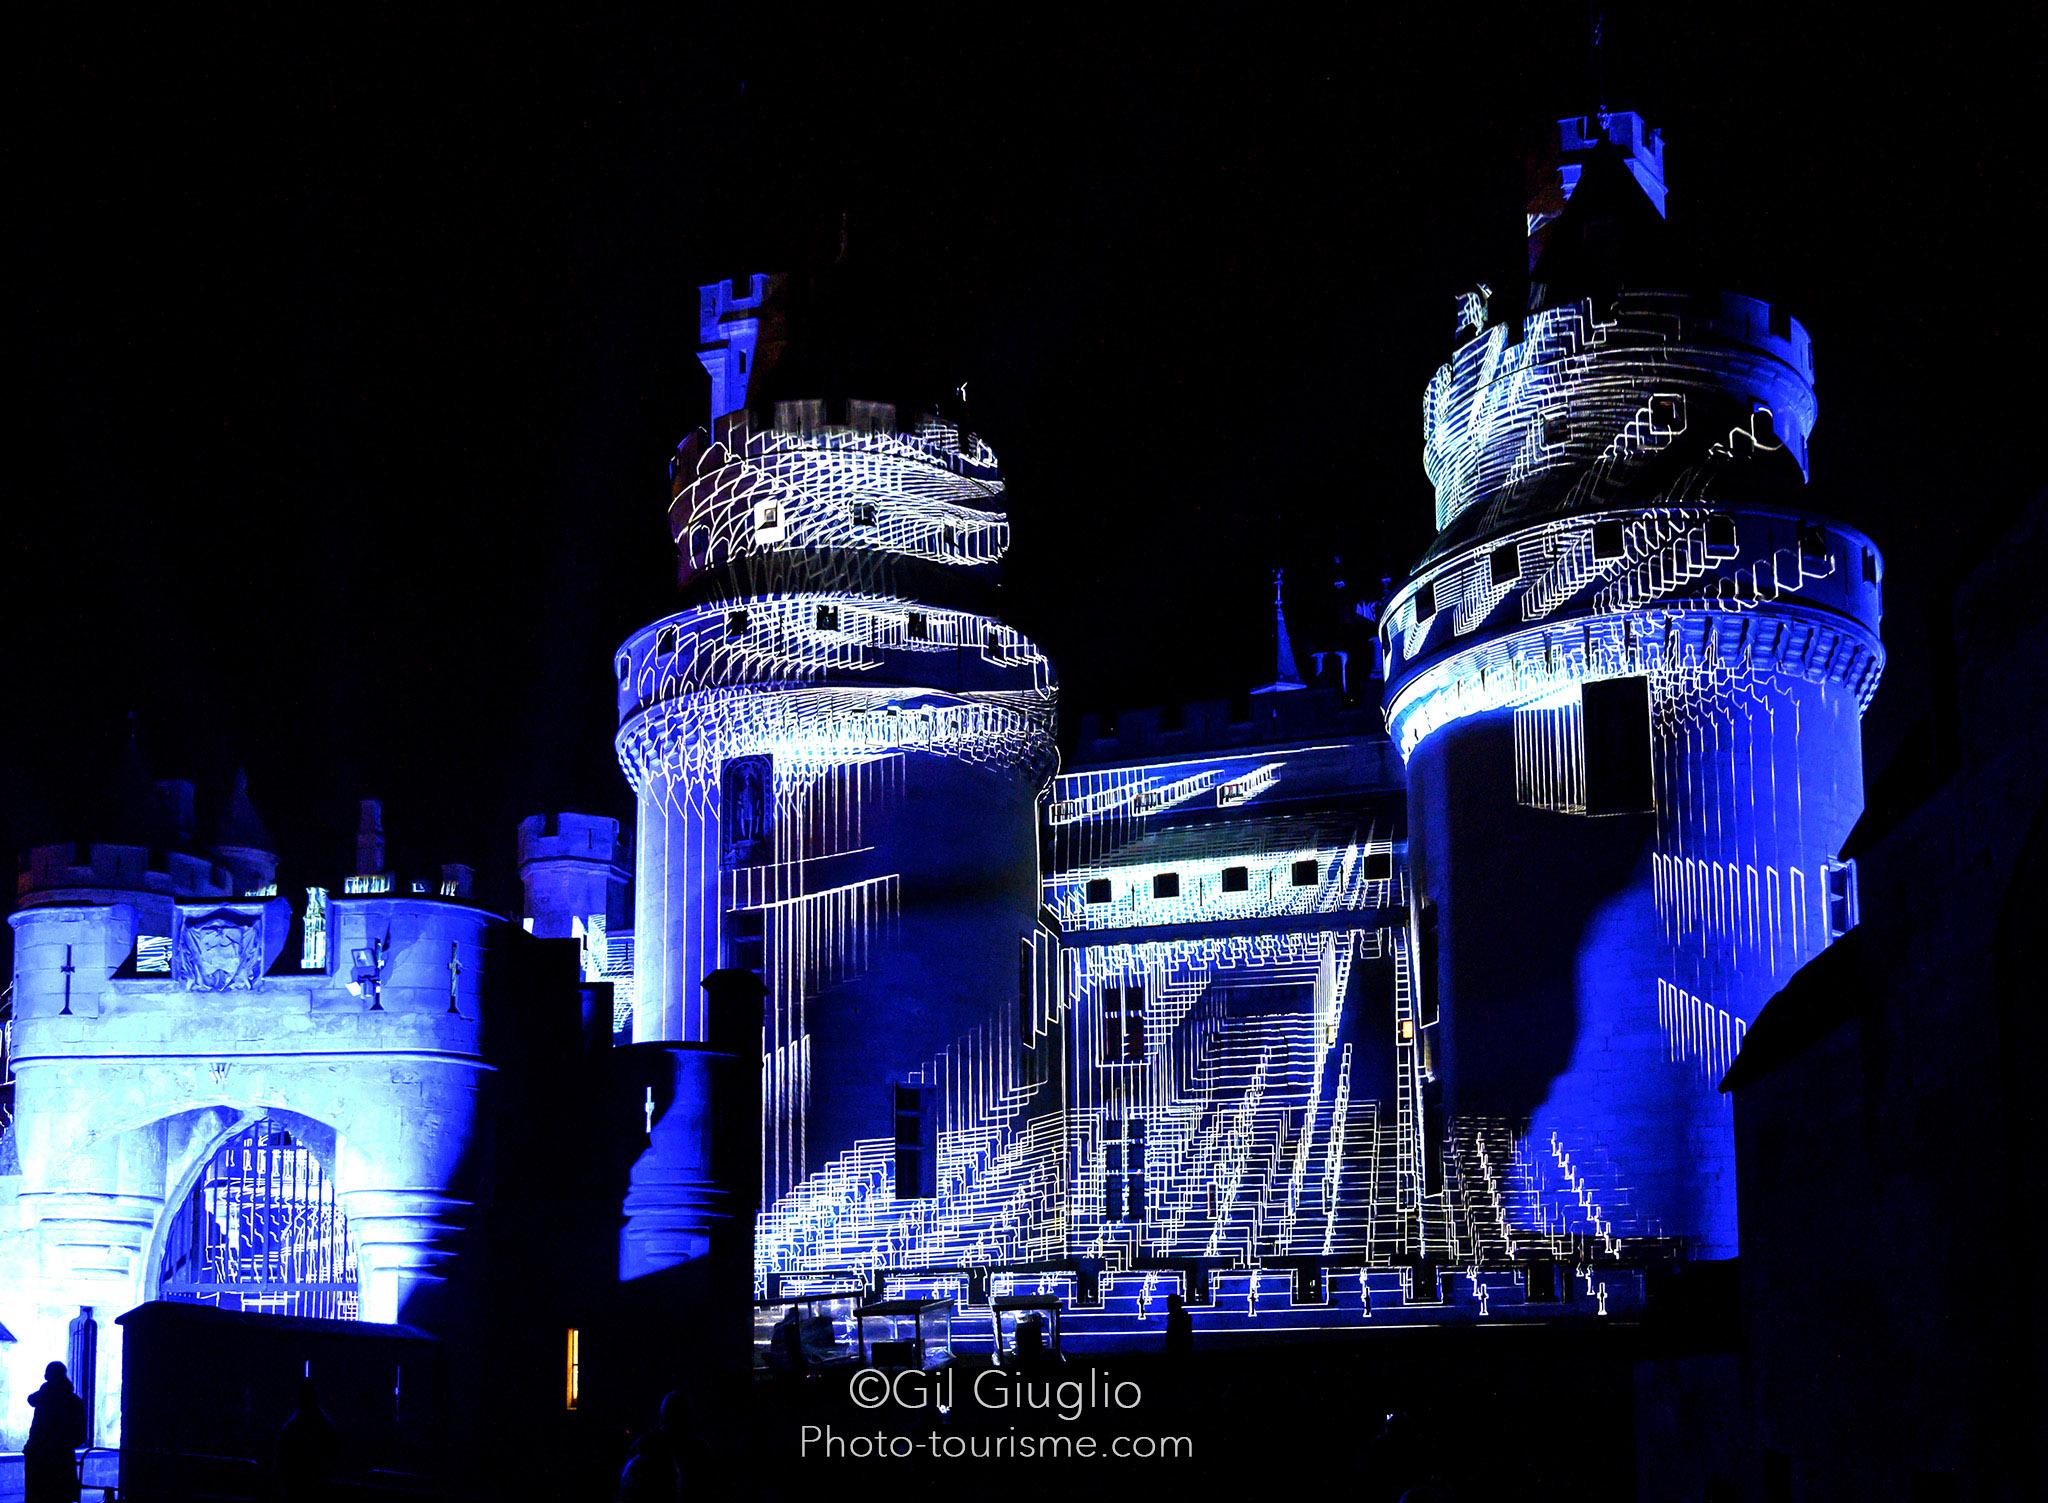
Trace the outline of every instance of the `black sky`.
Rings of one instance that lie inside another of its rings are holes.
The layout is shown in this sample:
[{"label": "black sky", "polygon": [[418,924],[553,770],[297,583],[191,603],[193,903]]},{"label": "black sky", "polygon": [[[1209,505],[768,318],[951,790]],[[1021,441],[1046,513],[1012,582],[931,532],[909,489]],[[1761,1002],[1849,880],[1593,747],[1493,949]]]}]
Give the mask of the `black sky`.
[{"label": "black sky", "polygon": [[[134,710],[156,768],[217,784],[241,761],[288,857],[304,870],[341,865],[355,797],[381,794],[398,849],[509,875],[512,821],[543,806],[625,810],[610,750],[609,649],[670,604],[663,462],[701,398],[693,352],[696,282],[781,263],[839,223],[885,287],[893,334],[955,364],[1007,465],[1016,535],[1004,612],[1052,649],[1075,709],[1240,688],[1262,669],[1265,576],[1276,562],[1393,575],[1427,542],[1430,504],[1419,455],[1421,388],[1448,348],[1450,295],[1517,254],[1521,148],[1544,121],[1588,102],[1582,7],[1234,9],[990,22],[970,9],[617,7],[428,20],[413,6],[359,6],[317,22],[293,7],[204,23],[184,14],[43,16],[13,48],[9,337],[16,387],[6,480],[7,713],[0,783],[12,845],[70,832]],[[1608,96],[1665,128],[1673,214],[1733,288],[1789,303],[1815,335],[1820,392],[1814,502],[1872,530],[1887,553],[1889,675],[1869,725],[1876,767],[1924,706],[1947,585],[2037,486],[2042,293],[2033,220],[2044,186],[2039,33],[1941,8],[1916,17],[1784,6],[1609,7]]]}]

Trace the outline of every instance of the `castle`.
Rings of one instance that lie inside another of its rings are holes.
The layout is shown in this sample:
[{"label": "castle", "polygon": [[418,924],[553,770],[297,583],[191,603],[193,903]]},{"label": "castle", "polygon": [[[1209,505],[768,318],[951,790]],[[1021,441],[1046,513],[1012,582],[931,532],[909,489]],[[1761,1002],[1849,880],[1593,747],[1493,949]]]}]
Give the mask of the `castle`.
[{"label": "castle", "polygon": [[[510,1167],[479,1146],[522,1111],[518,1008],[549,1018],[576,1059],[620,1227],[564,1258],[625,1291],[723,1257],[740,1271],[703,1296],[768,1302],[842,1288],[984,1308],[1005,1294],[1055,1296],[1077,1350],[1156,1341],[1170,1293],[1209,1331],[1602,1317],[1641,1309],[1665,1269],[1737,1252],[1730,1106],[1716,1090],[1763,1003],[1856,920],[1855,868],[1840,855],[1862,801],[1859,721],[1880,676],[1878,551],[1804,502],[1815,401],[1809,336],[1782,308],[1674,282],[1660,136],[1632,113],[1562,121],[1556,162],[1529,208],[1527,264],[1459,300],[1455,346],[1423,400],[1438,536],[1378,614],[1379,664],[1324,651],[1307,674],[1277,610],[1275,681],[1237,699],[1083,719],[1061,766],[1053,665],[992,603],[1009,536],[1000,471],[963,398],[856,384],[804,353],[799,290],[770,275],[703,288],[699,337],[712,411],[671,463],[679,609],[632,634],[615,654],[616,746],[635,816],[536,815],[517,832],[525,911],[510,923],[469,904],[467,872],[392,873],[367,805],[355,873],[294,903],[241,808],[190,855],[102,845],[35,851],[21,877],[0,1193],[0,1440],[18,1440],[19,1394],[80,1316],[162,1299],[438,1329]],[[99,1434],[119,1431],[122,1344],[104,1323],[96,1360]],[[733,1099],[759,1118],[758,1154],[705,1147]],[[574,1370],[599,1366],[581,1314],[559,1312]]]}]

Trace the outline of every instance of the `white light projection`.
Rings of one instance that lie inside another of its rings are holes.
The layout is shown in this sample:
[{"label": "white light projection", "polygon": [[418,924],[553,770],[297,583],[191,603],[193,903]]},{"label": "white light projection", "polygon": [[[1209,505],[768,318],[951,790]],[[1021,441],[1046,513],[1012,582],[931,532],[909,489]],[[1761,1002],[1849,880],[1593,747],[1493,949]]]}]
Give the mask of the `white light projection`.
[{"label": "white light projection", "polygon": [[[1523,1065],[1483,1041],[1517,1015],[1498,968],[1454,948],[1441,956],[1468,1090],[1452,1076],[1453,1112],[1503,1107],[1555,1137],[1556,1163],[1601,1242],[1665,1227],[1720,1256],[1736,1251],[1725,1102],[1713,1090],[1763,1002],[1854,917],[1853,880],[1837,857],[1862,802],[1859,723],[1881,676],[1879,558],[1868,537],[1811,511],[1805,489],[1816,406],[1810,338],[1782,309],[1732,294],[1647,287],[1662,215],[1661,154],[1634,115],[1562,123],[1566,171],[1532,222],[1530,306],[1507,310],[1481,295],[1425,395],[1425,466],[1435,485],[1438,537],[1382,615],[1387,721],[1418,799],[1434,800],[1447,830],[1417,880],[1461,934],[1473,934],[1485,861],[1451,855],[1481,830],[1519,866],[1556,862],[1560,928],[1584,934],[1582,952],[1533,981],[1530,1001],[1572,1030],[1534,1051],[1553,1063]],[[1613,170],[1628,167],[1657,217],[1599,198],[1566,203],[1582,172]],[[1584,1169],[1606,1147],[1625,1157],[1643,1215],[1620,1216]],[[1540,945],[1544,906],[1485,917],[1502,946]],[[1664,1060],[1624,1069],[1623,1055],[1662,1035]],[[1469,1166],[1483,1183],[1502,1161],[1492,1146]],[[1701,1091],[1679,1097],[1678,1066],[1697,1074]],[[1559,819],[1551,840],[1522,811]]]},{"label": "white light projection", "polygon": [[[961,1245],[1028,1223],[1030,1238],[1054,1236],[1048,1216],[984,1211],[1003,1181],[1002,1156],[1037,1129],[1024,1118],[1048,1072],[1019,1050],[1016,1001],[902,996],[928,966],[899,950],[945,799],[973,792],[1013,810],[1025,887],[1015,926],[992,910],[949,931],[952,944],[994,974],[1015,974],[1020,943],[1035,945],[1029,903],[1033,800],[1054,766],[1052,668],[1031,640],[991,616],[962,607],[1008,549],[1001,474],[986,442],[931,415],[901,423],[890,403],[799,399],[748,407],[748,372],[774,363],[763,319],[780,279],[704,288],[701,357],[713,380],[713,422],[683,440],[672,466],[671,527],[688,607],[637,632],[617,654],[620,761],[639,796],[635,1039],[699,1039],[706,1029],[696,980],[721,965],[753,967],[765,981],[760,1275],[926,1263]],[[936,1102],[937,1198],[897,1201],[891,1140],[850,1138],[858,1101],[884,1096],[889,1079],[841,1079],[863,1062],[848,1021],[859,1016],[896,1083],[929,1088]],[[934,1053],[899,1060],[922,1007],[979,1008],[987,1021]],[[1038,1029],[1057,1020],[1056,967],[1044,960],[1031,1014]],[[854,1006],[847,989],[900,977]]]},{"label": "white light projection", "polygon": [[1803,470],[1815,412],[1810,338],[1798,321],[1776,317],[1768,304],[1734,295],[1631,290],[1603,310],[1584,300],[1528,314],[1518,330],[1503,320],[1460,347],[1431,380],[1425,394],[1425,468],[1436,488],[1436,525],[1447,533],[1476,506],[1483,512],[1455,531],[1466,537],[1546,515],[1599,510],[1634,484],[1637,472],[1701,420],[1700,411],[1724,412],[1729,394],[1755,394],[1776,414],[1768,443],[1786,448]]},{"label": "white light projection", "polygon": [[1385,1104],[1351,1092],[1352,1046],[1339,1038],[1358,966],[1372,967],[1378,989],[1401,967],[1386,928],[1404,900],[1393,830],[1364,809],[1316,803],[1262,809],[1263,799],[1358,790],[1339,773],[1345,748],[1329,744],[1062,774],[1047,819],[1053,859],[1045,894],[1065,936],[1073,1020],[1068,1100],[1074,1249],[1115,1269],[1160,1256],[1251,1264],[1277,1257],[1359,1258],[1387,1266],[1420,1243],[1413,1201],[1394,1190],[1404,1163]]},{"label": "white light projection", "polygon": [[997,563],[1009,546],[1009,524],[996,508],[1002,493],[996,458],[985,442],[933,418],[922,418],[911,432],[894,432],[894,410],[881,404],[852,404],[870,411],[855,416],[887,426],[867,430],[826,424],[822,403],[784,403],[774,427],[756,428],[742,417],[723,426],[716,440],[698,450],[689,469],[679,458],[670,524],[692,572],[759,560],[768,553],[813,554],[827,550],[969,567]]}]

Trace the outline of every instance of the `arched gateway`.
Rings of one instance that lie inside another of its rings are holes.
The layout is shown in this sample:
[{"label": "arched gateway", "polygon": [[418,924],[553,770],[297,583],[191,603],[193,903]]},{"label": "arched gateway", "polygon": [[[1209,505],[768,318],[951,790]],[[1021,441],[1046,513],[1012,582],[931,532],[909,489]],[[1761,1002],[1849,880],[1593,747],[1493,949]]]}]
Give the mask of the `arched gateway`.
[{"label": "arched gateway", "polygon": [[186,1198],[167,1221],[157,1276],[158,1297],[245,1311],[335,1319],[356,1319],[359,1309],[357,1264],[331,1170],[307,1139],[279,1119],[264,1117],[238,1133],[211,1156]]},{"label": "arched gateway", "polygon": [[477,1196],[477,1114],[487,1075],[480,1037],[497,920],[468,903],[459,883],[400,882],[388,872],[350,878],[348,892],[311,894],[302,918],[279,896],[194,892],[198,879],[172,872],[158,891],[122,866],[126,848],[37,851],[14,915],[17,981],[12,1044],[17,1172],[0,1185],[0,1320],[17,1340],[0,1348],[0,1399],[19,1402],[84,1310],[97,1325],[94,1439],[118,1444],[123,1358],[119,1316],[154,1297],[285,1315],[421,1323],[428,1304],[414,1297],[444,1281]]}]

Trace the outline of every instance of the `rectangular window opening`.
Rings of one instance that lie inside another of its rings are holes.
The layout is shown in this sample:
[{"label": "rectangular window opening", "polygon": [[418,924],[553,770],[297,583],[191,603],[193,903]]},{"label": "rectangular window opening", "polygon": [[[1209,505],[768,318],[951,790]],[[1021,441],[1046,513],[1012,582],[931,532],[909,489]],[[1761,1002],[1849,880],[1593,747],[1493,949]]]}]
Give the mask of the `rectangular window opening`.
[{"label": "rectangular window opening", "polygon": [[1610,815],[1648,812],[1654,808],[1653,767],[1648,679],[1642,674],[1587,682],[1581,688],[1581,717],[1584,748],[1584,802],[1587,815]]},{"label": "rectangular window opening", "polygon": [[1518,544],[1509,543],[1495,547],[1490,558],[1491,584],[1496,587],[1507,585],[1519,579],[1521,571]]},{"label": "rectangular window opening", "polygon": [[1733,517],[1723,514],[1714,514],[1709,517],[1705,525],[1706,548],[1709,559],[1725,559],[1734,557],[1739,551],[1737,528]]}]

